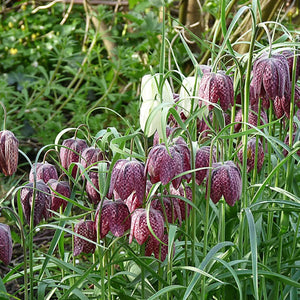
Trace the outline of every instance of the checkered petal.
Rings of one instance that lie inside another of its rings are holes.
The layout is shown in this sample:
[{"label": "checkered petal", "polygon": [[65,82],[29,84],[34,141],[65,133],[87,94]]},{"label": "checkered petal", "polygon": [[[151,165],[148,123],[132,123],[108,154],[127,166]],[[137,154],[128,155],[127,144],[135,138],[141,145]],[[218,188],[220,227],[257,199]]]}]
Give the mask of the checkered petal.
[{"label": "checkered petal", "polygon": [[0,260],[3,261],[4,264],[7,265],[11,262],[12,256],[12,240],[10,228],[8,225],[0,223]]},{"label": "checkered petal", "polygon": [[[74,232],[92,241],[96,242],[97,238],[96,230],[95,229],[94,222],[89,220],[87,221],[82,220],[74,226]],[[84,239],[77,236],[74,236],[74,249],[73,256],[77,256],[81,253],[94,253],[95,251],[96,245]]]}]

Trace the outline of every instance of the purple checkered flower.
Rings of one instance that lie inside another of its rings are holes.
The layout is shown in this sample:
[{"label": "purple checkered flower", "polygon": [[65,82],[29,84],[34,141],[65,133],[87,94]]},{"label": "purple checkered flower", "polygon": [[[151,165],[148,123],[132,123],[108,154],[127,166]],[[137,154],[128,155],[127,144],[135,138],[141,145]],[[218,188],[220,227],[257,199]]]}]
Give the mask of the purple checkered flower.
[{"label": "purple checkered flower", "polygon": [[82,151],[80,161],[81,164],[84,168],[85,169],[92,165],[103,160],[104,160],[104,155],[102,151],[98,148],[92,147],[88,147]]},{"label": "purple checkered flower", "polygon": [[[292,79],[293,66],[294,60],[294,53],[292,51],[288,50],[285,50],[280,53],[285,56],[288,62],[290,78],[291,81]],[[300,56],[298,55],[297,54],[296,69],[296,82],[300,74]]]},{"label": "purple checkered flower", "polygon": [[123,201],[128,198],[132,192],[135,192],[137,197],[140,202],[144,202],[143,201],[145,193],[146,185],[145,169],[144,164],[136,160],[132,160],[120,159],[115,164],[112,171],[111,178],[110,186],[108,194],[108,198],[112,198],[114,190]]},{"label": "purple checkered flower", "polygon": [[[262,108],[261,111],[261,117],[259,123],[258,120],[258,105],[254,105],[250,107],[248,115],[248,123],[256,127],[268,123],[268,118],[266,113]],[[239,109],[236,114],[235,118],[235,122],[242,122],[242,117],[243,113],[241,109]],[[234,125],[235,132],[237,132],[241,130],[242,124],[240,123],[238,123]]]},{"label": "purple checkered flower", "polygon": [[34,185],[32,182],[27,184],[21,188],[21,201],[23,210],[27,223],[30,223],[30,213],[34,194],[35,192],[35,198],[33,218],[34,218],[33,222],[34,226],[38,225],[44,216],[45,221],[50,215],[49,211],[48,211],[51,205],[51,193],[49,188],[42,180],[36,181],[36,190],[33,189]]},{"label": "purple checkered flower", "polygon": [[[129,243],[131,243],[134,237],[140,246],[145,243],[149,236],[153,236],[151,232],[153,231],[157,238],[161,240],[164,234],[164,220],[162,215],[160,211],[150,208],[148,213],[146,209],[141,208],[134,211],[132,215],[131,228],[130,230]],[[148,227],[147,217],[150,225],[151,229]],[[156,244],[160,242],[156,239]]]},{"label": "purple checkered flower", "polygon": [[160,195],[157,196],[160,198],[157,198],[151,201],[151,207],[159,211],[164,215],[164,211],[165,212],[167,219],[168,223],[174,223],[178,219],[180,225],[182,221],[181,212],[180,206],[177,199],[175,198],[163,197],[161,200]]},{"label": "purple checkered flower", "polygon": [[100,202],[101,198],[99,191],[99,176],[97,172],[89,172],[89,177],[90,181],[87,180],[86,183],[86,191],[89,201],[94,204],[98,204]]},{"label": "purple checkered flower", "polygon": [[6,266],[11,262],[12,256],[12,240],[10,228],[8,225],[0,223],[0,259]]},{"label": "purple checkered flower", "polygon": [[[249,139],[247,143],[247,172],[249,172],[254,169],[255,163],[256,140],[254,136],[253,138]],[[259,139],[258,142],[257,140],[258,144],[257,163],[257,170],[259,173],[262,168],[264,160],[264,152],[262,143]],[[239,150],[238,154],[238,158],[242,165],[243,161],[243,149],[244,151],[242,144],[240,144],[241,149]]]},{"label": "purple checkered flower", "polygon": [[172,180],[172,183],[175,188],[178,188],[181,182],[182,177],[177,177],[179,178],[173,179],[173,178],[183,172],[183,160],[182,156],[179,151],[177,151],[175,147],[171,146],[167,148],[164,144],[162,144],[155,146],[150,150],[146,164],[145,169],[149,174],[151,183],[156,183],[160,181],[164,186]]},{"label": "purple checkered flower", "polygon": [[[191,201],[192,203],[192,189],[188,186],[187,186],[183,188],[182,185],[177,189],[175,189],[175,188],[171,186],[170,189],[170,195],[179,196],[183,197]],[[186,219],[186,215],[188,216],[192,207],[183,200],[179,198],[176,198],[180,208],[181,219],[184,220]],[[186,214],[186,210],[187,210],[187,214]]]},{"label": "purple checkered flower", "polygon": [[30,171],[29,177],[29,181],[32,182],[34,181],[34,172],[36,175],[36,180],[42,180],[46,183],[51,179],[59,180],[58,179],[58,174],[55,166],[47,162],[44,162],[40,163],[34,163]]},{"label": "purple checkered flower", "polygon": [[62,206],[64,210],[67,205],[68,202],[62,198],[57,194],[60,194],[66,198],[70,198],[71,194],[70,184],[66,181],[59,181],[56,179],[50,179],[47,183],[47,184],[50,188],[51,192],[51,210],[56,211],[58,211],[59,207]]},{"label": "purple checkered flower", "polygon": [[[74,228],[74,232],[94,242],[96,242],[97,238],[97,235],[95,227],[94,222],[90,220],[84,221],[86,220],[81,220],[80,222],[76,224]],[[86,253],[86,254],[95,252],[96,245],[95,244],[75,235],[74,238],[74,249],[73,256],[76,256],[82,253]]]},{"label": "purple checkered flower", "polygon": [[[131,222],[131,217],[127,205],[121,200],[112,201],[108,200],[104,200],[102,204],[100,202],[97,208],[95,218],[95,226],[96,230],[100,229],[100,238],[104,238],[110,230],[114,236],[119,237],[123,236],[126,231],[129,230]],[[99,218],[99,213],[101,217]]]},{"label": "purple checkered flower", "polygon": [[[161,240],[164,244],[157,242],[157,240],[152,236],[150,237],[146,243],[145,250],[145,256],[151,256],[151,255],[153,252],[156,259],[160,259],[163,262],[165,259],[168,253],[168,235],[166,234],[164,234],[162,240]],[[174,252],[173,253],[175,252],[175,245],[173,248]]]},{"label": "purple checkered flower", "polygon": [[252,80],[254,96],[257,100],[260,98],[264,99],[263,106],[267,109],[269,105],[269,99],[274,101],[277,96],[280,99],[290,94],[291,85],[290,82],[289,65],[287,59],[284,55],[279,54],[275,54],[270,57],[266,54],[264,54],[254,61],[253,68],[253,76]]},{"label": "purple checkered flower", "polygon": [[[65,146],[60,148],[60,158],[63,169],[64,167],[67,171],[68,170],[71,164],[79,162],[81,153],[88,147],[85,140],[80,139],[76,138],[69,138],[71,139],[64,140],[62,144],[63,146]],[[77,169],[78,167],[75,165],[72,170],[72,177],[74,178],[76,177]]]},{"label": "purple checkered flower", "polygon": [[223,111],[226,111],[232,105],[234,105],[234,99],[233,82],[231,78],[222,71],[218,71],[217,73],[204,73],[200,81],[199,90],[199,94],[200,100],[199,105],[202,106],[203,101],[205,105],[208,105],[210,110],[214,107],[208,103],[219,103]]},{"label": "purple checkered flower", "polygon": [[[202,183],[207,174],[207,170],[209,166],[210,160],[210,152],[211,150],[209,146],[205,146],[201,147],[197,150],[195,160],[195,167],[196,169],[200,168],[204,168],[203,169],[196,171],[196,182],[199,186]],[[213,152],[212,157],[212,163],[216,162],[215,154]]]},{"label": "purple checkered flower", "polygon": [[19,142],[18,140],[11,131],[5,130],[4,131],[0,131],[0,171],[6,176],[10,176],[14,174],[16,172],[18,164],[18,150]]},{"label": "purple checkered flower", "polygon": [[[224,164],[220,163],[213,163],[213,169],[211,175],[211,184],[210,197],[213,202],[217,203],[223,195],[227,203],[232,207],[239,198],[240,198],[242,190],[242,183],[241,174],[239,168],[231,161],[226,161]],[[207,181],[207,189],[208,187],[208,179]]]}]

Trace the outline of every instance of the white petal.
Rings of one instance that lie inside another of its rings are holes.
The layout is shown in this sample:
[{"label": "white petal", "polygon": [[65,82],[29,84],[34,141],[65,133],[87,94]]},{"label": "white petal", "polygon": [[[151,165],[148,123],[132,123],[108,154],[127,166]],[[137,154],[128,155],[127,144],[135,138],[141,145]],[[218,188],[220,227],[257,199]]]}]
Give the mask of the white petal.
[{"label": "white petal", "polygon": [[197,85],[195,91],[194,93],[194,91],[196,79],[196,77],[192,76],[194,77],[188,77],[183,80],[179,95],[179,105],[182,107],[181,112],[182,110],[184,114],[187,118],[191,110],[192,99],[193,100],[194,99],[193,111],[197,108],[198,104],[198,99],[193,97],[198,97],[200,79],[198,77],[197,81]]}]

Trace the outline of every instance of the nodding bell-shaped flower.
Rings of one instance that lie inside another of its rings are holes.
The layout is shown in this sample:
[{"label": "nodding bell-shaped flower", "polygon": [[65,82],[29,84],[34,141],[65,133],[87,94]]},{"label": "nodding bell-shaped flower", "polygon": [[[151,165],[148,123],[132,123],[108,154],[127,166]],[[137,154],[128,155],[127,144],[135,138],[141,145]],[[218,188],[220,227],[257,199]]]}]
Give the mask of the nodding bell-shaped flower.
[{"label": "nodding bell-shaped flower", "polygon": [[45,221],[50,215],[49,211],[48,211],[51,205],[51,193],[49,188],[42,180],[36,181],[36,190],[33,189],[34,185],[32,182],[27,184],[21,188],[21,193],[20,197],[23,210],[27,223],[30,223],[30,214],[34,193],[36,193],[35,196],[34,211],[33,218],[34,218],[33,222],[34,226],[38,225],[44,216]]},{"label": "nodding bell-shaped flower", "polygon": [[59,207],[62,206],[64,210],[67,205],[68,202],[62,198],[57,194],[60,194],[66,198],[70,198],[71,194],[70,184],[66,181],[59,181],[56,179],[50,179],[47,183],[47,184],[50,188],[51,192],[51,210],[56,211],[58,211]]},{"label": "nodding bell-shaped flower", "polygon": [[199,90],[199,94],[200,100],[199,105],[202,106],[202,101],[206,105],[208,105],[210,110],[214,107],[213,106],[208,103],[218,103],[219,101],[221,107],[223,111],[229,110],[230,105],[234,105],[234,97],[233,82],[231,78],[222,71],[218,71],[217,73],[204,73],[200,81]]},{"label": "nodding bell-shaped flower", "polygon": [[[254,169],[255,163],[256,142],[256,138],[254,136],[253,138],[249,139],[247,143],[247,172],[249,172]],[[257,163],[257,170],[259,173],[262,168],[264,160],[264,152],[262,143],[259,139],[258,142],[257,140],[258,144]],[[244,149],[241,143],[240,146],[241,148],[238,153],[238,158],[242,165],[243,163],[243,151]]]},{"label": "nodding bell-shaped flower", "polygon": [[[175,188],[171,186],[170,189],[170,195],[175,195],[183,197],[191,201],[192,203],[192,189],[188,186],[187,186],[183,188],[182,185],[177,189],[175,189]],[[192,207],[183,200],[179,198],[176,198],[177,201],[179,205],[181,214],[181,219],[184,220],[186,219],[186,216],[189,216],[190,211]]]},{"label": "nodding bell-shaped flower", "polygon": [[36,175],[36,180],[43,180],[45,184],[46,183],[51,179],[59,180],[58,179],[58,174],[56,169],[54,165],[50,164],[47,162],[43,163],[34,163],[30,171],[29,177],[29,181],[32,182],[34,182],[34,172]]},{"label": "nodding bell-shaped flower", "polygon": [[110,186],[108,194],[108,198],[112,198],[114,190],[122,200],[127,199],[131,193],[135,191],[137,197],[140,202],[143,202],[144,197],[146,188],[146,178],[144,174],[145,170],[144,164],[136,160],[132,160],[120,159],[115,164],[112,171],[111,178]]},{"label": "nodding bell-shaped flower", "polygon": [[[196,152],[195,163],[195,167],[196,169],[200,168],[204,168],[203,169],[196,171],[196,182],[199,186],[202,183],[207,174],[207,172],[210,162],[210,154],[211,150],[210,146],[202,146],[204,147],[200,147]],[[212,163],[216,162],[215,153],[213,153],[212,156]]]},{"label": "nodding bell-shaped flower", "polygon": [[[157,242],[157,240],[152,236],[150,237],[146,243],[145,250],[145,256],[151,256],[151,255],[153,252],[156,259],[160,259],[163,262],[165,259],[168,253],[168,235],[166,234],[165,233],[163,237],[161,240],[164,244]],[[173,251],[175,251],[175,245],[173,248]]]},{"label": "nodding bell-shaped flower", "polygon": [[270,57],[266,54],[264,54],[254,61],[253,68],[253,76],[252,80],[254,95],[255,99],[261,98],[266,100],[264,107],[268,108],[269,99],[274,100],[276,97],[281,98],[290,93],[291,84],[290,83],[289,65],[287,59],[284,55],[278,54],[274,54]]},{"label": "nodding bell-shaped flower", "polygon": [[12,256],[12,240],[10,228],[8,225],[0,223],[0,259],[6,266],[11,262]]},{"label": "nodding bell-shaped flower", "polygon": [[0,171],[6,176],[10,176],[14,174],[16,172],[18,164],[18,150],[19,142],[18,140],[11,131],[5,130],[4,131],[0,131]]},{"label": "nodding bell-shaped flower", "polygon": [[[130,233],[129,239],[129,243],[132,243],[133,236],[140,245],[144,244],[147,240],[149,236],[153,236],[156,242],[154,243],[160,243],[153,235],[151,231],[156,235],[157,238],[161,240],[164,234],[164,220],[162,215],[160,211],[150,208],[148,213],[146,209],[141,208],[134,211],[131,217],[132,217]],[[147,218],[148,218],[149,223],[151,230],[150,229],[148,225]]]},{"label": "nodding bell-shaped flower", "polygon": [[[285,56],[288,62],[289,68],[290,80],[292,80],[293,65],[294,61],[294,53],[290,50],[285,50],[280,53]],[[299,54],[297,54],[296,59],[297,60],[296,63],[296,82],[300,74],[300,58]]]},{"label": "nodding bell-shaped flower", "polygon": [[[240,198],[242,190],[242,183],[241,174],[239,168],[231,161],[227,161],[223,163],[225,164],[219,163],[213,163],[213,169],[211,175],[211,184],[210,197],[213,202],[217,203],[223,195],[226,201],[230,206],[234,206],[235,202]],[[208,179],[207,181],[207,189],[208,187]]]},{"label": "nodding bell-shaped flower", "polygon": [[88,198],[92,204],[97,204],[100,202],[101,198],[99,191],[99,176],[97,172],[89,172],[89,178],[91,181],[91,182],[87,180],[86,183],[86,190]]},{"label": "nodding bell-shaped flower", "polygon": [[[287,134],[284,140],[284,143],[289,146],[289,134]],[[297,142],[296,140],[295,142],[296,135],[296,133],[293,133],[292,138],[292,144],[293,146],[296,141]],[[283,155],[286,156],[287,156],[289,151],[285,149],[283,151]],[[296,152],[299,157],[300,155],[300,150],[299,150]],[[298,138],[299,140],[299,137]]]},{"label": "nodding bell-shaped flower", "polygon": [[163,197],[162,199],[158,198],[155,199],[151,201],[151,207],[159,211],[164,215],[164,211],[165,212],[167,219],[168,223],[174,223],[178,219],[180,225],[182,221],[181,212],[180,206],[177,199],[173,198]]},{"label": "nodding bell-shaped flower", "polygon": [[[79,162],[81,153],[88,147],[85,140],[80,139],[76,138],[69,138],[71,139],[64,140],[62,144],[63,147],[60,148],[60,158],[63,169],[64,167],[67,171],[68,170],[71,164]],[[77,170],[77,166],[75,165],[72,170],[72,177],[75,178],[76,176]]]},{"label": "nodding bell-shaped flower", "polygon": [[[143,203],[143,201],[140,201],[137,197],[136,192],[133,192],[129,197],[124,200],[124,201],[128,208],[131,214],[134,210],[135,210],[142,207]],[[146,187],[145,198],[147,198],[149,192],[152,186],[151,182],[148,179],[146,182]]]},{"label": "nodding bell-shaped flower", "polygon": [[[97,238],[97,235],[94,222],[90,220],[85,221],[81,220],[80,222],[76,224],[74,228],[74,232],[94,242],[96,242]],[[75,235],[74,238],[74,249],[73,256],[77,256],[81,253],[86,253],[86,254],[95,252],[96,245],[95,244]]]},{"label": "nodding bell-shaped flower", "polygon": [[145,171],[149,173],[151,183],[156,183],[160,181],[164,186],[172,180],[172,183],[175,188],[178,188],[181,182],[182,178],[180,177],[173,179],[176,175],[178,175],[183,172],[183,159],[180,153],[175,147],[171,146],[167,149],[164,144],[160,144],[153,147],[149,152],[145,168]]},{"label": "nodding bell-shaped flower", "polygon": [[[262,108],[261,111],[260,121],[258,123],[258,105],[254,105],[250,107],[248,115],[248,123],[255,127],[268,123],[268,118],[266,113]],[[235,118],[235,122],[239,122],[238,123],[234,125],[235,132],[239,132],[242,127],[242,117],[243,113],[241,109],[239,109],[236,114]]]},{"label": "nodding bell-shaped flower", "polygon": [[[174,103],[173,93],[169,84],[167,80],[162,83],[162,87],[159,86],[160,74],[156,74],[154,75],[147,75],[143,76],[141,84],[141,92],[142,104],[140,110],[140,123],[141,129],[145,132],[146,128],[146,124],[149,117],[156,107],[163,103]],[[148,137],[152,136],[155,132],[157,130],[160,137],[162,137],[162,130],[161,117],[162,107],[160,110],[159,108],[152,114],[153,118],[148,127],[146,133]],[[163,91],[160,93],[159,91]]]},{"label": "nodding bell-shaped flower", "polygon": [[[102,207],[100,202],[97,208],[95,218],[95,226],[96,230],[100,229],[100,238],[104,238],[110,230],[114,236],[119,237],[123,236],[126,231],[130,229],[131,217],[128,208],[125,203],[121,200],[112,201],[108,200],[103,200]],[[101,217],[99,219],[99,213]]]},{"label": "nodding bell-shaped flower", "polygon": [[98,148],[93,147],[89,147],[85,149],[82,151],[81,156],[80,162],[81,164],[84,168],[85,169],[94,164],[103,160],[104,160],[104,155],[102,151]]}]

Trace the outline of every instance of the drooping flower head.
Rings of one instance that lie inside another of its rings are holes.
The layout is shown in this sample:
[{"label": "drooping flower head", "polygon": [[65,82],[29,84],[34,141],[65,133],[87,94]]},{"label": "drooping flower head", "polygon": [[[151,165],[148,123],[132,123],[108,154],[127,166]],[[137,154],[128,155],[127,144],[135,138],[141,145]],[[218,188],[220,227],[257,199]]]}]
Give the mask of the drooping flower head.
[{"label": "drooping flower head", "polygon": [[164,186],[172,180],[172,183],[175,188],[178,188],[181,182],[182,178],[180,177],[173,179],[176,175],[178,175],[183,172],[183,162],[181,154],[177,151],[175,147],[171,146],[167,148],[164,144],[160,144],[153,147],[149,152],[145,168],[145,171],[149,173],[150,177],[151,183],[156,183],[160,181]]},{"label": "drooping flower head", "polygon": [[10,228],[8,225],[0,223],[0,259],[6,266],[11,262],[12,256],[12,240]]},{"label": "drooping flower head", "polygon": [[70,198],[71,194],[70,184],[66,181],[59,181],[56,179],[50,179],[47,183],[51,190],[51,210],[56,211],[58,211],[59,207],[62,206],[64,210],[67,205],[68,202],[62,198],[57,194],[60,194],[66,198]]},{"label": "drooping flower head", "polygon": [[[162,240],[160,240],[164,243],[157,243],[157,240],[152,236],[150,236],[150,237],[146,243],[145,250],[145,256],[151,256],[151,255],[153,252],[156,259],[160,259],[163,262],[165,259],[168,253],[168,235],[166,234],[164,234]],[[173,248],[173,255],[175,251],[175,245]]]},{"label": "drooping flower head", "polygon": [[[178,219],[180,225],[182,221],[181,212],[180,206],[177,199],[175,198],[164,197],[161,199],[162,198],[157,198],[151,201],[151,207],[159,211],[164,215],[165,212],[167,219],[168,223],[174,223]],[[160,195],[157,196],[160,197]]]},{"label": "drooping flower head", "polygon": [[[288,62],[289,68],[290,80],[292,80],[292,76],[294,60],[294,53],[290,50],[284,50],[280,53],[285,56]],[[298,54],[296,57],[296,82],[300,74],[300,57]]]},{"label": "drooping flower head", "polygon": [[[249,139],[247,143],[247,172],[249,172],[254,169],[255,163],[256,142],[256,138],[254,137],[250,139]],[[264,160],[264,153],[263,146],[261,140],[258,140],[257,164],[257,170],[259,173],[262,168]],[[240,146],[241,148],[238,153],[238,158],[242,165],[243,161],[243,151],[244,149],[241,143]]]},{"label": "drooping flower head", "polygon": [[145,193],[146,185],[145,169],[144,164],[136,160],[119,159],[115,164],[112,171],[111,178],[110,186],[108,194],[108,198],[112,198],[113,192],[115,191],[119,197],[123,200],[129,197],[131,193],[135,191],[139,201],[143,202],[144,197]]},{"label": "drooping flower head", "polygon": [[[258,123],[258,105],[254,105],[250,107],[248,115],[248,123],[253,126],[256,127],[268,123],[268,118],[266,113],[262,108],[260,114],[260,119]],[[241,109],[239,109],[236,114],[235,118],[235,122],[239,122],[238,123],[234,125],[235,132],[241,131],[240,130],[242,126],[242,117],[243,113]]]},{"label": "drooping flower head", "polygon": [[88,198],[91,203],[97,204],[100,202],[101,198],[101,196],[99,192],[99,176],[97,172],[89,172],[89,180],[86,181],[86,188],[85,188]]},{"label": "drooping flower head", "polygon": [[55,166],[47,162],[44,162],[40,163],[34,163],[30,171],[29,177],[29,181],[32,182],[34,181],[34,174],[36,174],[36,180],[42,180],[46,183],[51,179],[59,180],[58,179],[58,174]]},{"label": "drooping flower head", "polygon": [[[134,211],[132,215],[132,219],[129,239],[129,243],[131,243],[134,237],[140,246],[145,243],[149,237],[149,236],[153,236],[151,232],[147,222],[147,218],[148,218],[151,229],[157,237],[157,238],[161,240],[164,234],[164,222],[163,217],[160,211],[150,208],[148,213],[146,209],[141,208]],[[160,243],[155,237],[155,243]]]},{"label": "drooping flower head", "polygon": [[[154,75],[147,75],[143,76],[141,84],[141,92],[142,104],[140,110],[140,125],[142,130],[145,131],[147,121],[152,112],[162,103],[174,103],[173,93],[169,84],[167,80],[164,81],[161,88],[159,87],[160,74],[156,74]],[[157,109],[156,113],[152,114],[153,118],[148,127],[147,136],[152,136],[156,130],[161,138],[162,136],[162,132],[161,115],[162,109]]]},{"label": "drooping flower head", "polygon": [[[195,167],[196,169],[200,168],[204,168],[203,169],[196,171],[196,182],[199,186],[201,184],[206,176],[208,167],[209,167],[210,161],[210,157],[211,147],[209,146],[202,146],[204,147],[200,147],[196,152],[195,163]],[[215,152],[212,155],[212,163],[216,162]]]},{"label": "drooping flower head", "polygon": [[6,176],[10,176],[14,174],[16,172],[18,164],[18,150],[19,142],[18,140],[12,132],[7,130],[3,130],[5,131],[0,131],[0,171]]},{"label": "drooping flower head", "polygon": [[[192,202],[192,189],[188,186],[183,187],[181,184],[178,189],[176,189],[172,186],[170,186],[170,195],[179,196],[183,197]],[[192,206],[185,201],[179,198],[176,198],[178,205],[179,203],[181,219],[184,220],[185,220],[187,215],[188,217]]]},{"label": "drooping flower head", "polygon": [[[60,148],[60,158],[63,169],[64,167],[67,171],[68,170],[71,164],[79,162],[81,153],[88,147],[85,140],[80,139],[76,138],[69,138],[71,139],[64,140],[62,144],[63,147]],[[76,177],[77,169],[78,167],[75,165],[72,170],[72,177],[74,178]]]},{"label": "drooping flower head", "polygon": [[89,147],[87,148],[86,148],[82,151],[80,161],[81,164],[84,168],[85,169],[90,166],[94,164],[103,160],[104,160],[104,155],[102,151],[98,148],[93,147]]},{"label": "drooping flower head", "polygon": [[264,54],[254,61],[253,68],[253,76],[252,80],[254,96],[256,99],[261,98],[265,100],[263,103],[265,108],[267,109],[269,105],[269,99],[274,101],[277,96],[280,99],[289,94],[290,94],[290,80],[289,67],[288,62],[285,56],[281,54],[274,54],[270,57],[266,54]]},{"label": "drooping flower head", "polygon": [[[95,227],[94,222],[90,220],[84,221],[86,220],[81,220],[80,222],[76,224],[74,228],[74,232],[92,241],[96,242],[97,238],[97,235]],[[95,244],[75,235],[74,238],[74,249],[73,256],[77,256],[81,253],[86,253],[86,254],[95,252],[96,245]]]},{"label": "drooping flower head", "polygon": [[[210,197],[213,202],[216,203],[219,201],[222,196],[224,196],[226,202],[232,207],[239,198],[240,198],[242,190],[242,185],[241,174],[239,168],[231,161],[227,161],[223,163],[225,164],[219,163],[214,163],[211,175],[211,184]],[[207,181],[207,189],[208,187],[208,179]]]},{"label": "drooping flower head", "polygon": [[[100,238],[105,237],[110,230],[113,235],[117,237],[121,237],[130,227],[131,221],[131,217],[128,208],[125,203],[121,200],[109,201],[111,200],[104,200],[101,207],[101,201],[99,204],[96,211],[95,220],[95,226],[96,230],[100,229]],[[100,213],[100,218],[98,217]]]},{"label": "drooping flower head", "polygon": [[208,103],[219,103],[223,111],[229,110],[230,105],[234,105],[234,101],[233,82],[230,76],[226,75],[224,71],[219,71],[216,73],[213,72],[209,73],[204,73],[200,81],[199,90],[199,94],[200,100],[199,105],[202,106],[203,101],[205,105],[208,105],[210,110],[214,107]]},{"label": "drooping flower head", "polygon": [[44,216],[45,221],[50,216],[49,209],[51,206],[51,201],[50,190],[48,186],[41,180],[36,182],[36,190],[33,189],[34,185],[32,182],[27,184],[21,188],[21,194],[20,196],[23,210],[27,223],[30,223],[30,214],[34,193],[35,193],[34,211],[33,218],[34,218],[33,222],[34,226],[38,225]]}]

